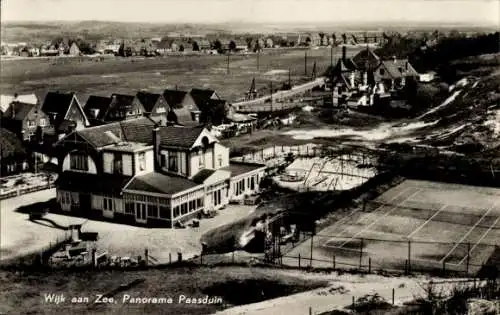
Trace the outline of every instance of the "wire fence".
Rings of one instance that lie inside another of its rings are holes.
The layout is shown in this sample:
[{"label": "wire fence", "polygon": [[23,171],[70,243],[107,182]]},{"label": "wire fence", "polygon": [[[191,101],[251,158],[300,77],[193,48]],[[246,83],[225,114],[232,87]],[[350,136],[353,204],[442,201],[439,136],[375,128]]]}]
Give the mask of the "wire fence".
[{"label": "wire fence", "polygon": [[433,274],[441,276],[465,276],[482,275],[487,276],[491,274],[498,275],[498,263],[490,259],[499,254],[499,247],[495,244],[463,242],[421,241],[397,239],[367,238],[345,236],[341,237],[333,235],[316,234],[307,236],[309,239],[301,244],[290,249],[281,250],[284,254],[275,258],[276,264],[302,268],[311,268],[344,269],[361,272],[372,273],[396,273],[401,274],[424,273]]},{"label": "wire fence", "polygon": [[34,174],[29,177],[23,175],[17,176],[12,176],[10,179],[4,178],[1,180],[11,182],[11,185],[8,186],[4,184],[0,187],[0,200],[11,198],[22,195],[42,190],[48,189],[55,188],[55,184],[56,176],[53,174],[44,174],[40,173],[38,174]]}]

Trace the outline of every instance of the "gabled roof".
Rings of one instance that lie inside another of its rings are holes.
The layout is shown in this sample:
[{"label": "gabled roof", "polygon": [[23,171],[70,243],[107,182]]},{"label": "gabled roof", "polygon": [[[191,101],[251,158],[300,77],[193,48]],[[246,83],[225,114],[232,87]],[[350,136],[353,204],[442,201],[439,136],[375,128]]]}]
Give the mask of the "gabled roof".
[{"label": "gabled roof", "polygon": [[111,97],[112,99],[113,109],[123,108],[127,108],[132,107],[133,101],[135,100],[135,96],[134,95],[116,94],[112,94]]},{"label": "gabled roof", "polygon": [[155,193],[165,194],[169,195],[173,195],[182,191],[199,186],[199,184],[185,178],[178,176],[168,175],[156,172],[152,172],[141,176],[136,176],[124,189],[124,191],[134,190],[135,191],[145,191]]},{"label": "gabled roof", "polygon": [[226,104],[226,102],[225,100],[213,99],[206,99],[208,100],[203,100],[198,103],[197,104],[198,109],[202,111],[211,108]]},{"label": "gabled roof", "polygon": [[99,126],[87,128],[79,131],[74,131],[97,149],[115,143],[115,139],[107,135],[106,132],[110,131],[115,135],[119,135],[126,141],[131,141],[151,144],[152,140],[152,130],[155,124],[155,122],[145,117],[140,117],[140,118],[111,123]]},{"label": "gabled roof", "polygon": [[8,119],[12,119],[18,121],[23,121],[29,113],[35,106],[37,105],[20,102],[13,102],[9,108],[7,110],[4,115],[4,117]]},{"label": "gabled roof", "polygon": [[168,147],[191,148],[199,137],[202,132],[204,128],[203,126],[189,128],[169,126],[167,127],[162,127],[160,130],[161,142],[161,146]]},{"label": "gabled roof", "polygon": [[72,101],[76,94],[72,93],[48,92],[44,100],[42,107],[42,111],[46,113],[46,114],[53,113],[57,114],[58,119],[63,119],[68,111]]},{"label": "gabled roof", "polygon": [[187,92],[178,90],[174,90],[166,89],[163,93],[163,97],[164,97],[168,105],[173,109],[182,108],[182,104]]},{"label": "gabled roof", "polygon": [[216,172],[216,170],[208,169],[202,169],[191,178],[192,181],[196,183],[201,184],[209,177]]},{"label": "gabled roof", "polygon": [[19,138],[12,132],[4,128],[0,128],[0,158],[4,158],[11,157],[19,155],[23,155],[27,153],[21,142]]},{"label": "gabled roof", "polygon": [[407,59],[398,59],[394,60],[388,60],[382,61],[382,65],[387,71],[389,75],[393,78],[399,78],[411,76],[418,76],[418,72],[414,69],[408,61]]},{"label": "gabled roof", "polygon": [[29,104],[38,104],[38,99],[36,95],[37,94],[25,94],[21,95],[17,95],[17,97],[13,95],[0,95],[0,111],[5,112],[13,101],[16,101]]},{"label": "gabled roof", "polygon": [[[92,118],[100,120],[104,118],[105,114],[111,105],[112,99],[111,97],[107,97],[91,95],[88,99],[85,105],[84,110],[84,111],[89,118]],[[97,116],[95,117],[94,118],[93,110],[97,110]]]},{"label": "gabled roof", "polygon": [[215,91],[210,89],[201,89],[193,88],[190,92],[190,94],[196,104],[197,105],[202,102],[211,99],[215,94],[218,99],[218,97],[215,93]]},{"label": "gabled roof", "polygon": [[160,94],[152,93],[144,91],[139,91],[136,96],[143,106],[145,110],[145,112],[150,113],[153,111],[154,107],[158,101],[160,97],[162,97]]},{"label": "gabled roof", "polygon": [[364,70],[367,66],[368,67],[372,69],[376,68],[381,62],[381,60],[379,56],[372,50],[368,48],[362,50],[352,58],[355,63],[358,67],[359,68]]}]

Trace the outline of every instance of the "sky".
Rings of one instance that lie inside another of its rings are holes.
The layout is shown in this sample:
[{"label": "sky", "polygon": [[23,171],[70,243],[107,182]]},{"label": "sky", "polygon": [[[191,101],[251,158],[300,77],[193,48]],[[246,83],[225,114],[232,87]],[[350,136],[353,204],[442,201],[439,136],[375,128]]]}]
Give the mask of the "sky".
[{"label": "sky", "polygon": [[2,4],[2,21],[70,21],[93,20],[133,22],[186,23],[243,22],[251,22],[280,24],[298,22],[302,23],[387,22],[401,22],[405,20],[433,23],[457,23],[481,26],[486,25],[491,26],[500,25],[500,0],[0,0]]}]

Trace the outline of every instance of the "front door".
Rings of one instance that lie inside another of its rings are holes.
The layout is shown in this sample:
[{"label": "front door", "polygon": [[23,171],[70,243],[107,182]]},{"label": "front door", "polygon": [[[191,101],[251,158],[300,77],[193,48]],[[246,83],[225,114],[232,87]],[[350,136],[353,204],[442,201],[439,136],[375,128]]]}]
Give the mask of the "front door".
[{"label": "front door", "polygon": [[136,221],[138,222],[145,223],[147,219],[146,216],[146,204],[140,203],[136,203]]}]

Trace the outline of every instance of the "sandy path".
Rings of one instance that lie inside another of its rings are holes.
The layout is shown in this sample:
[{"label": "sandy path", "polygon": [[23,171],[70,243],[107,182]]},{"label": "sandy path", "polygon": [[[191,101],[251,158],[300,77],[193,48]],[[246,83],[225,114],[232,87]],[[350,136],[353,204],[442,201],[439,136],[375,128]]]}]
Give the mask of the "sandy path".
[{"label": "sandy path", "polygon": [[[378,293],[383,298],[390,303],[392,302],[392,290],[395,289],[395,304],[399,305],[412,300],[416,297],[425,296],[428,282],[432,279],[421,277],[419,278],[409,278],[405,277],[397,278],[373,275],[361,276],[329,274],[305,274],[304,277],[311,278],[316,278],[319,280],[330,280],[331,284],[329,287],[305,292],[289,296],[252,304],[235,307],[216,313],[222,315],[236,314],[241,315],[245,314],[258,315],[273,314],[300,315],[309,314],[310,306],[312,310],[312,314],[318,314],[336,309],[341,309],[351,304],[353,297],[358,298],[368,294]],[[445,292],[451,288],[454,284],[443,284],[435,286],[440,290]],[[342,292],[339,288],[344,288]],[[440,279],[433,279],[435,281]]]}]

